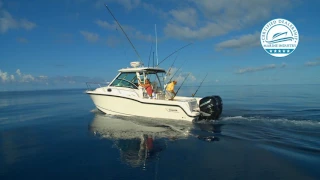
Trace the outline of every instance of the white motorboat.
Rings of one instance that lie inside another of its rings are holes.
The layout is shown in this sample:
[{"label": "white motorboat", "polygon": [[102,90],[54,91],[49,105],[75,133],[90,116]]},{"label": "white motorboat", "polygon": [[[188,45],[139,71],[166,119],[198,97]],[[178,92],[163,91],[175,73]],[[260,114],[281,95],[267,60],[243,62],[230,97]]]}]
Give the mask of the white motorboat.
[{"label": "white motorboat", "polygon": [[[101,111],[108,114],[131,116],[140,116],[152,118],[158,118],[182,120],[192,121],[197,120],[208,119],[217,120],[222,112],[222,100],[219,96],[195,97],[175,96],[173,100],[169,100],[165,98],[165,88],[167,79],[167,73],[165,69],[159,67],[159,62],[156,67],[145,67],[141,61],[130,62],[131,67],[120,69],[118,74],[108,85],[104,86],[99,84],[99,88],[93,89],[90,88],[85,92],[90,95],[96,107]],[[154,94],[154,98],[149,98],[144,87],[139,86],[139,82],[145,83],[146,79],[149,79],[152,85]],[[111,12],[107,5],[106,6],[113,17],[120,27],[124,34],[126,34],[120,25]],[[140,56],[127,35],[126,36],[140,59]],[[86,83],[88,87],[90,87],[90,83]]]},{"label": "white motorboat", "polygon": [[[155,67],[144,67],[140,62],[131,62],[132,67],[120,69],[118,74],[109,84],[104,86],[100,85],[97,89],[88,89],[86,92],[92,99],[97,109],[105,113],[115,115],[136,116],[140,116],[154,118],[158,118],[193,121],[195,120],[210,119],[214,120],[218,119],[222,112],[222,100],[219,96],[195,97],[175,96],[173,100],[169,100],[165,98],[165,90],[166,72],[164,69]],[[145,83],[145,79],[149,79],[153,88],[155,97],[151,98],[147,95],[146,90],[142,87],[138,85],[138,81]],[[86,84],[90,87],[90,83]]]}]

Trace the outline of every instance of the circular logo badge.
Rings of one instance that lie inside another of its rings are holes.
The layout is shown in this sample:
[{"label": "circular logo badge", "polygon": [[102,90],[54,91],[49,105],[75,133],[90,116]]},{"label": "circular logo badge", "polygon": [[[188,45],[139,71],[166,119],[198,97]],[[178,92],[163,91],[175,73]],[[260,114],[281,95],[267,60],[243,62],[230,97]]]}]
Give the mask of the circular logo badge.
[{"label": "circular logo badge", "polygon": [[270,21],[263,27],[260,37],[261,44],[265,51],[271,55],[275,57],[283,57],[287,56],[293,52],[296,48],[298,44],[299,40],[299,36],[298,31],[294,24],[289,21],[285,19],[274,19]]}]

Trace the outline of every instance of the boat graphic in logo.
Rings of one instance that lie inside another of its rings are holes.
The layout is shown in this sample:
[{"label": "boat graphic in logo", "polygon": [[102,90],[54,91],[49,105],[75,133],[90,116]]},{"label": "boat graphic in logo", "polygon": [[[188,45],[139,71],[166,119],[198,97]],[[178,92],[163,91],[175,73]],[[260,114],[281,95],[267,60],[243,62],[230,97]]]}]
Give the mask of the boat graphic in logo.
[{"label": "boat graphic in logo", "polygon": [[260,38],[262,47],[264,48],[266,52],[275,57],[284,57],[292,53],[296,48],[298,44],[299,40],[299,36],[298,31],[294,25],[289,21],[284,19],[276,19],[269,21],[262,29]]}]

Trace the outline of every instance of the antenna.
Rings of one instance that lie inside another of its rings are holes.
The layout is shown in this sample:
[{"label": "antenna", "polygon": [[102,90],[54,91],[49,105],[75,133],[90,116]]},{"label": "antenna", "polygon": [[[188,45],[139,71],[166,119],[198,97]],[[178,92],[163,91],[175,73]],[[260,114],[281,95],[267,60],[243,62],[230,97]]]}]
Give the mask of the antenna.
[{"label": "antenna", "polygon": [[135,51],[140,61],[141,62],[142,62],[141,58],[139,54],[134,46],[125,32],[122,27],[114,16],[113,14],[106,4],[105,5],[109,12],[117,23],[125,35]]},{"label": "antenna", "polygon": [[151,43],[151,47],[149,55],[148,68],[149,66],[150,58],[152,50],[152,45]]},{"label": "antenna", "polygon": [[153,68],[154,66],[154,51],[153,53]]},{"label": "antenna", "polygon": [[155,25],[155,29],[156,43],[156,53],[157,65],[158,67],[158,58],[157,45],[157,36],[156,23]]}]

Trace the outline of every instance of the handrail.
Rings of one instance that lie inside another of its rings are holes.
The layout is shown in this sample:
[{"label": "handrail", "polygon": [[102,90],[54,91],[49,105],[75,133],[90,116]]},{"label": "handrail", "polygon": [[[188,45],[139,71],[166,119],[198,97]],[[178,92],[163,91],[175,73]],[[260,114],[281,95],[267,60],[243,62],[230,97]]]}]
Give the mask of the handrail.
[{"label": "handrail", "polygon": [[[91,91],[94,90],[90,85],[91,84],[97,84],[101,89],[102,85],[101,87],[102,84],[108,85],[109,83],[102,82],[104,83],[98,82],[86,82],[87,88],[87,89]],[[136,97],[140,97],[140,96],[132,87],[128,87],[128,88],[123,89],[131,92],[133,92],[138,96]],[[120,93],[118,94],[122,94],[121,91],[122,90],[120,90],[116,87],[111,88],[114,89],[115,89]],[[137,87],[136,85],[137,89],[140,89]],[[121,87],[119,88],[123,88],[125,87]],[[134,85],[133,82],[132,84]],[[125,80],[124,78],[123,80]]]},{"label": "handrail", "polygon": [[97,84],[101,89],[101,85],[106,85],[106,87],[109,83],[110,82],[105,83],[107,82],[86,82],[87,90],[91,90],[89,91],[93,90],[93,89],[90,84]]}]

